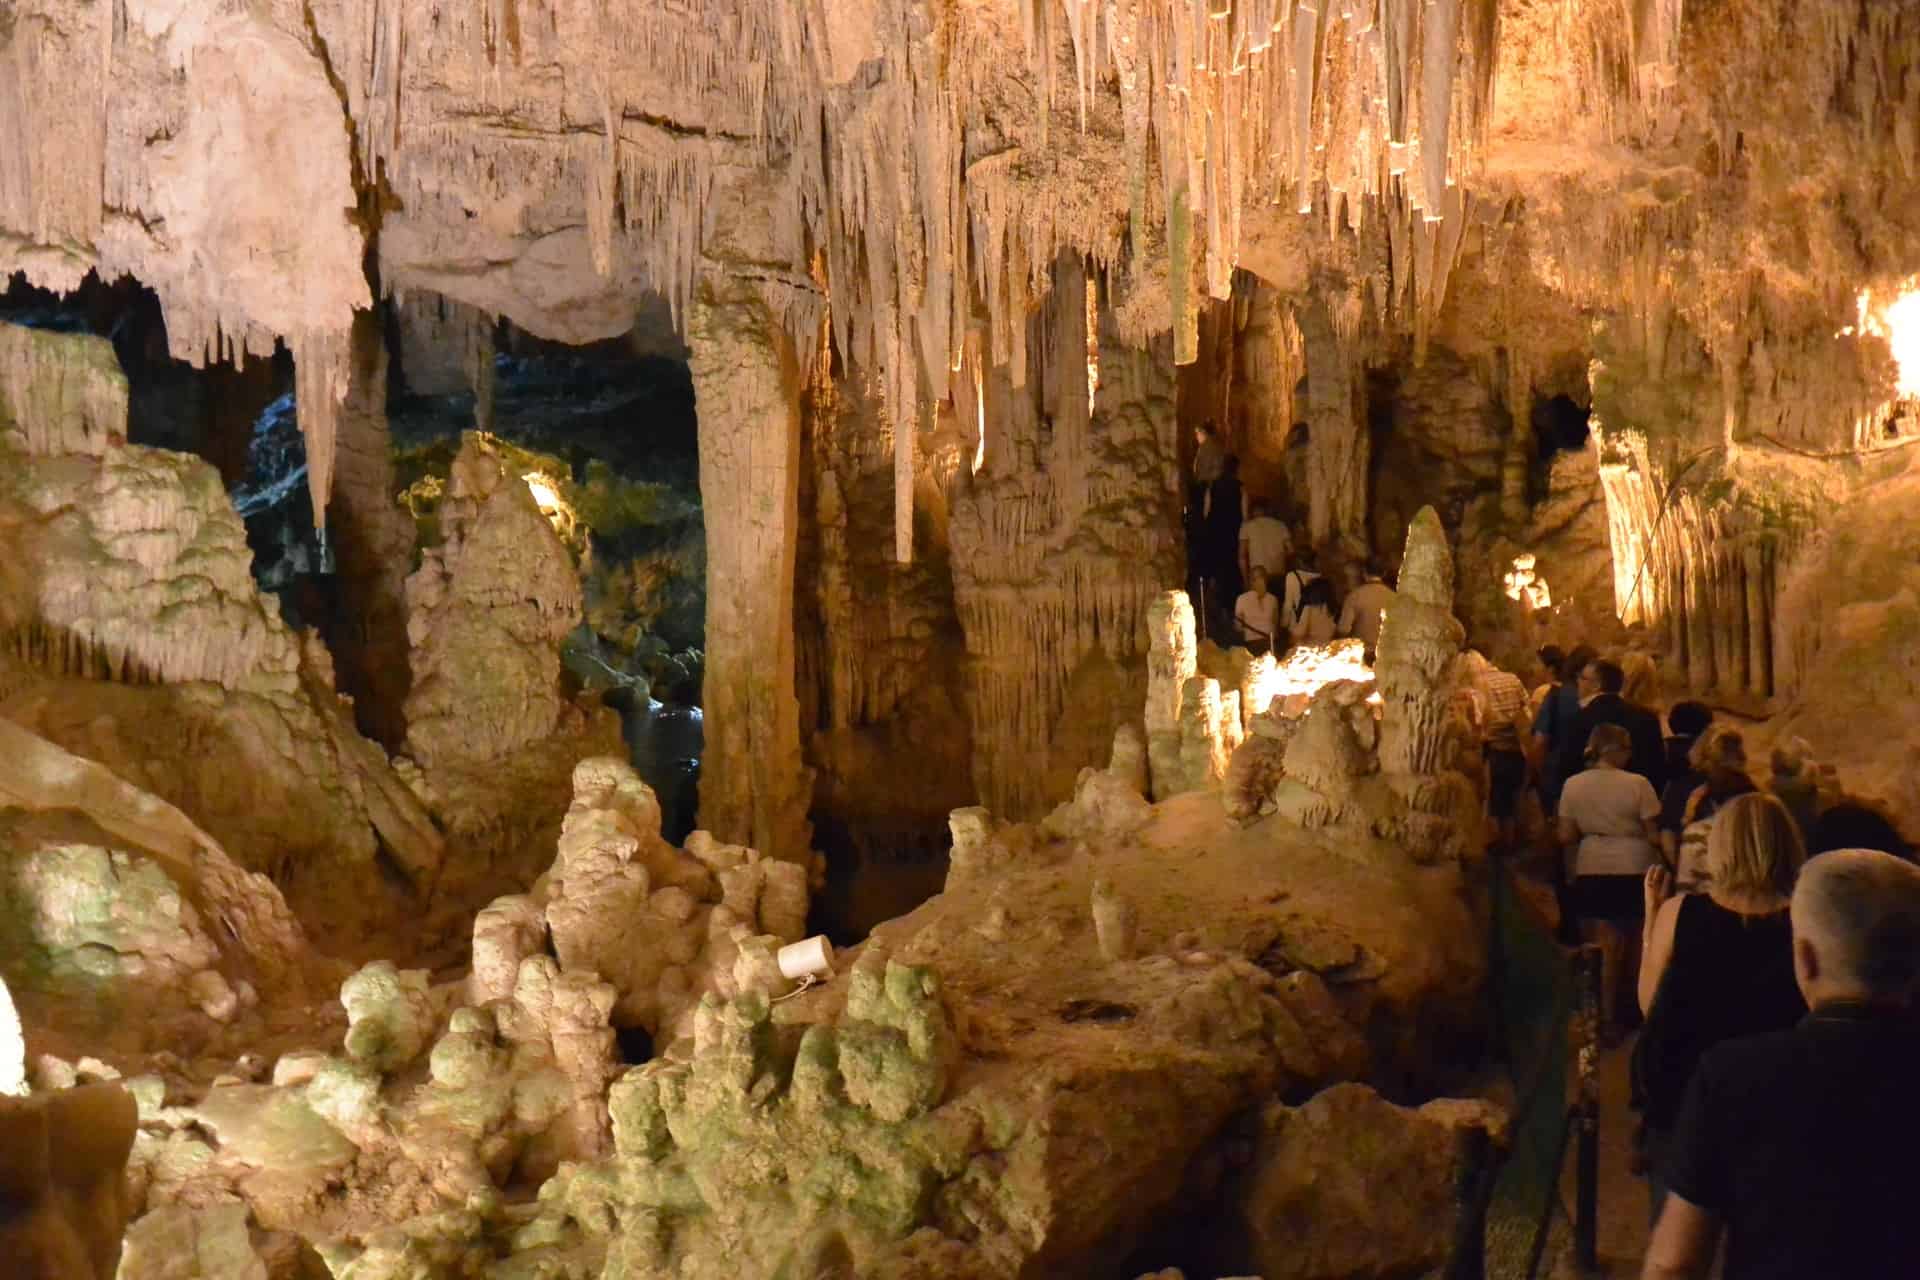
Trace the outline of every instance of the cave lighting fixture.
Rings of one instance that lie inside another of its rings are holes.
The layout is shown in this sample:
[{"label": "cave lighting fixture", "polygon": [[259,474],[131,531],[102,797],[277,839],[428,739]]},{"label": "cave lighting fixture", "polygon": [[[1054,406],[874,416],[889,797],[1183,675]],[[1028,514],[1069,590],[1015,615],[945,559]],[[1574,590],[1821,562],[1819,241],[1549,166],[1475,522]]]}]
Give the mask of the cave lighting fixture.
[{"label": "cave lighting fixture", "polygon": [[[1276,698],[1281,699],[1278,714],[1291,720],[1304,714],[1313,695],[1335,681],[1348,680],[1370,685],[1376,680],[1373,668],[1365,661],[1363,640],[1350,637],[1324,645],[1298,645],[1278,661],[1267,655],[1256,659],[1248,674],[1254,713],[1270,711]],[[1366,700],[1377,707],[1382,702],[1377,689]]]},{"label": "cave lighting fixture", "polygon": [[1859,331],[1886,339],[1897,366],[1896,397],[1904,399],[1920,399],[1920,276],[1909,278],[1887,302],[1877,302],[1871,290],[1861,292],[1858,302]]},{"label": "cave lighting fixture", "polygon": [[1513,558],[1511,570],[1504,576],[1504,585],[1507,596],[1512,600],[1523,603],[1531,610],[1551,609],[1552,601],[1548,583],[1536,572],[1536,557],[1530,553],[1524,553]]}]

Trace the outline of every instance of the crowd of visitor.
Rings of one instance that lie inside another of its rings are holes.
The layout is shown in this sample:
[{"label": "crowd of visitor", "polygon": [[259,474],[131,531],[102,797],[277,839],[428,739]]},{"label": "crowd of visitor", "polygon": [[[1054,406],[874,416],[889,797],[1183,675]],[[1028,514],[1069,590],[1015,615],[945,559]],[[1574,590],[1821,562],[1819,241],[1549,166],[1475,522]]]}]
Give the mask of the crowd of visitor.
[{"label": "crowd of visitor", "polygon": [[[1631,1061],[1637,1156],[1657,1223],[1643,1274],[1650,1277],[1920,1276],[1920,1219],[1904,1211],[1906,1155],[1920,1139],[1920,1101],[1907,1082],[1920,1067],[1920,870],[1894,824],[1867,804],[1842,798],[1831,770],[1819,768],[1803,741],[1780,742],[1757,779],[1744,731],[1694,699],[1676,701],[1659,717],[1620,665],[1586,647],[1540,651],[1544,678],[1529,699],[1521,789],[1539,800],[1564,931],[1600,949],[1603,1043],[1618,1043],[1637,1027]],[[1511,688],[1496,687],[1475,654],[1466,665],[1483,715],[1491,835],[1497,849],[1526,853],[1511,817]]]},{"label": "crowd of visitor", "polygon": [[1294,645],[1323,645],[1340,638],[1358,637],[1371,662],[1385,609],[1395,597],[1381,566],[1358,556],[1323,567],[1314,548],[1295,548],[1293,533],[1275,502],[1244,490],[1237,461],[1207,424],[1196,429],[1196,444],[1185,519],[1190,562],[1188,589],[1202,634],[1224,646],[1241,645],[1255,653],[1283,653]]},{"label": "crowd of visitor", "polygon": [[[1910,1153],[1920,1147],[1920,1009],[1920,869],[1895,825],[1870,805],[1846,798],[1799,739],[1772,746],[1764,779],[1756,776],[1746,731],[1692,698],[1654,709],[1657,670],[1643,654],[1615,660],[1586,645],[1542,648],[1534,689],[1469,650],[1457,705],[1466,741],[1482,750],[1492,848],[1514,862],[1545,852],[1565,942],[1587,941],[1600,951],[1602,1043],[1617,1045],[1637,1030],[1630,1059],[1638,1168],[1646,1177],[1655,1227],[1643,1274],[1649,1278],[1920,1277],[1920,1216],[1908,1211]],[[1261,652],[1358,636],[1371,660],[1394,595],[1379,566],[1338,547],[1327,564],[1296,540],[1279,510],[1242,489],[1237,461],[1208,426],[1198,430],[1189,499],[1190,591],[1205,635]]]}]

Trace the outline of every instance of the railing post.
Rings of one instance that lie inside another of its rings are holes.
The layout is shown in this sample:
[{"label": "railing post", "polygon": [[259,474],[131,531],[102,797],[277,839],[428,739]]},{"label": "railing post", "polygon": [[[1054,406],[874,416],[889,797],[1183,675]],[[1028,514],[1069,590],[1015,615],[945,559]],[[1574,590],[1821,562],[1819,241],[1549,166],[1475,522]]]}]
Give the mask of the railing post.
[{"label": "railing post", "polygon": [[1586,1275],[1598,1272],[1597,1233],[1598,1199],[1599,1115],[1598,1078],[1602,967],[1599,948],[1584,945],[1577,954],[1575,967],[1581,1007],[1575,1025],[1577,1037],[1577,1092],[1572,1111],[1577,1134],[1576,1181],[1574,1236],[1576,1266]]},{"label": "railing post", "polygon": [[1444,1280],[1485,1280],[1485,1239],[1486,1219],[1497,1170],[1490,1136],[1485,1129],[1476,1127],[1467,1130],[1462,1138],[1459,1179],[1456,1191],[1457,1203],[1456,1232]]}]

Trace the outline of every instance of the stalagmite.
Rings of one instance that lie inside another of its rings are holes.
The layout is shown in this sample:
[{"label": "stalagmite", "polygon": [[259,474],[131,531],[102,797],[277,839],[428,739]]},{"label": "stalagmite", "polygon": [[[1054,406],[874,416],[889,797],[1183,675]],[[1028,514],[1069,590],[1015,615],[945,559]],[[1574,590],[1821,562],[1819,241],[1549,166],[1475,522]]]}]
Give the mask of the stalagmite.
[{"label": "stalagmite", "polygon": [[1168,591],[1155,599],[1149,613],[1148,690],[1145,715],[1148,749],[1154,783],[1153,799],[1160,799],[1171,794],[1182,771],[1180,760],[1180,715],[1183,692],[1195,672],[1195,623],[1191,603],[1184,591]]},{"label": "stalagmite", "polygon": [[1387,611],[1379,644],[1379,684],[1384,699],[1380,747],[1381,767],[1388,772],[1419,775],[1439,772],[1452,694],[1450,669],[1464,638],[1464,630],[1452,614],[1454,581],[1453,554],[1436,512],[1423,507],[1409,528],[1395,605]]}]

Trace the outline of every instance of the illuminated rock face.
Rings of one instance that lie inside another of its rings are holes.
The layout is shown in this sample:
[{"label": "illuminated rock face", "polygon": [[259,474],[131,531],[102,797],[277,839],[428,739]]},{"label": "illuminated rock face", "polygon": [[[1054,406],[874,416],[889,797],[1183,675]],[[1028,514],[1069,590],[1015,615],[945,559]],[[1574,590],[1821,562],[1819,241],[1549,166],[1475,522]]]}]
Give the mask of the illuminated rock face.
[{"label": "illuminated rock face", "polygon": [[480,436],[471,435],[456,460],[441,511],[442,545],[424,551],[420,568],[407,582],[409,636],[413,643],[413,681],[406,707],[409,754],[424,767],[484,765],[551,737],[559,729],[566,707],[561,694],[559,644],[582,618],[579,578],[567,551],[524,480],[491,451]]}]

